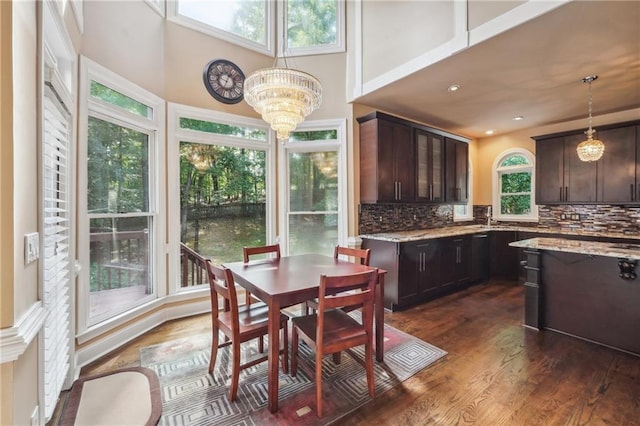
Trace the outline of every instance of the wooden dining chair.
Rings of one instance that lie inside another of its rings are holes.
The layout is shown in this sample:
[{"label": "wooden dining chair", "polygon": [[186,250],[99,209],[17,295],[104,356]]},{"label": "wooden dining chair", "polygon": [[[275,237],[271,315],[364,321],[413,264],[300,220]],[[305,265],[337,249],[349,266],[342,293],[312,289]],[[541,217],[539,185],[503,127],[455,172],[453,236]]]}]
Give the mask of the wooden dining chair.
[{"label": "wooden dining chair", "polygon": [[[363,265],[369,266],[371,251],[370,249],[362,249],[352,248],[336,245],[334,251],[334,259],[345,258],[352,258],[359,263]],[[318,300],[316,299],[305,301],[303,308],[303,315],[308,315],[312,312],[317,310],[318,304]],[[355,306],[345,307],[344,310],[349,311],[354,310],[360,306]]]},{"label": "wooden dining chair", "polygon": [[[274,253],[277,260],[281,257],[279,244],[273,244],[275,245],[259,246],[251,247],[243,246],[243,259],[244,263],[248,263],[250,261],[250,257],[261,254],[267,254]],[[247,290],[245,293],[245,304],[251,304],[252,300],[251,295]]]},{"label": "wooden dining chair", "polygon": [[274,253],[276,259],[280,259],[281,257],[280,247],[279,244],[274,244],[272,245],[261,246],[247,247],[243,247],[243,252],[244,262],[247,263],[250,261],[250,257],[261,254],[269,254]]},{"label": "wooden dining chair", "polygon": [[[377,269],[360,273],[338,276],[331,276],[321,275],[320,280],[318,302],[318,308],[316,314],[292,318],[292,358],[291,373],[293,377],[297,374],[298,360],[298,342],[300,337],[311,348],[315,351],[315,370],[317,415],[322,418],[322,360],[325,355],[343,351],[357,346],[364,345],[365,351],[364,365],[366,370],[367,382],[370,396],[374,398],[373,353],[373,317],[374,289],[377,279]],[[359,322],[340,308],[355,305],[362,305],[362,321]],[[356,361],[363,362],[356,356],[350,352]]]},{"label": "wooden dining chair", "polygon": [[[232,346],[232,379],[230,391],[230,400],[235,401],[237,394],[240,371],[255,365],[268,359],[266,355],[252,359],[240,365],[240,344],[255,338],[261,339],[268,334],[268,306],[262,304],[238,305],[236,289],[231,271],[225,267],[217,267],[207,260],[207,268],[210,286],[212,310],[212,341],[209,373],[213,373],[216,361],[218,348],[230,345]],[[288,316],[280,314],[280,327],[283,331],[281,354],[282,368],[285,373],[289,372],[288,351]],[[228,340],[220,343],[218,338],[221,331]],[[221,310],[219,304],[219,296],[223,297],[223,309]]]}]

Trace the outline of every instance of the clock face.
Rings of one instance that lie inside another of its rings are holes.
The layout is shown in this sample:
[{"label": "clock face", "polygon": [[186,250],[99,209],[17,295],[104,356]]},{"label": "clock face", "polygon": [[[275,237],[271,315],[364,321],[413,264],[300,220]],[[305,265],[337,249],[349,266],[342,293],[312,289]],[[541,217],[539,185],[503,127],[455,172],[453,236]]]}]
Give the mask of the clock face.
[{"label": "clock face", "polygon": [[244,94],[243,89],[245,75],[238,66],[231,62],[223,59],[217,59],[210,62],[204,67],[203,77],[204,83],[206,88],[213,98],[221,102],[229,104],[234,104],[240,102],[243,98]]}]

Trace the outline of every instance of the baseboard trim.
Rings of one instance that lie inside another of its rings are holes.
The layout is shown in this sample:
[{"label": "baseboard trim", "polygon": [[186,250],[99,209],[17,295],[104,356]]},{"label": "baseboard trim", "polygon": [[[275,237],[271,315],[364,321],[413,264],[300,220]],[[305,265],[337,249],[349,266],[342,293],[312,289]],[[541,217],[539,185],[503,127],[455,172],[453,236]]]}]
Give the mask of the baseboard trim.
[{"label": "baseboard trim", "polygon": [[127,342],[143,334],[153,328],[162,324],[167,321],[209,312],[211,308],[210,300],[202,300],[192,303],[183,303],[172,305],[167,305],[158,310],[131,323],[95,341],[76,349],[75,354],[75,364],[74,379],[78,378],[82,367],[105,355]]}]

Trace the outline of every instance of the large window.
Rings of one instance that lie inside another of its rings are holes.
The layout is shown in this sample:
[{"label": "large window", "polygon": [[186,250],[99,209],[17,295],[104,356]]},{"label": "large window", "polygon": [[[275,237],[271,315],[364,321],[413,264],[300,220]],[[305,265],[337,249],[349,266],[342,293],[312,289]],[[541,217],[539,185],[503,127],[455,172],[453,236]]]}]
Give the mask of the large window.
[{"label": "large window", "polygon": [[156,298],[156,272],[162,268],[155,268],[158,242],[163,240],[158,234],[158,179],[156,166],[159,162],[160,131],[164,118],[163,101],[83,57],[80,128],[81,132],[79,201],[81,245],[80,256],[83,267],[79,294],[80,314],[78,320],[80,331],[105,321]]},{"label": "large window", "polygon": [[[274,55],[278,46],[278,56],[290,56],[341,52],[345,51],[345,2],[341,0],[286,0],[280,3],[270,0],[219,0],[211,2],[199,0],[175,0],[168,3],[167,13],[170,19],[178,23],[259,52]],[[276,41],[276,27],[278,32]]]},{"label": "large window", "polygon": [[286,0],[284,14],[286,23],[278,28],[286,29],[286,35],[280,34],[279,39],[285,42],[284,50],[285,56],[340,52],[345,50],[344,41],[344,2],[339,0]]},{"label": "large window", "polygon": [[170,18],[181,24],[223,39],[263,53],[274,54],[274,49],[273,39],[274,33],[275,2],[268,0],[221,0],[213,1],[191,0],[175,0],[168,3],[167,13]]},{"label": "large window", "polygon": [[179,212],[174,209],[172,229],[179,229],[180,233],[174,236],[179,245],[173,249],[181,254],[173,266],[178,289],[188,289],[201,284],[208,284],[206,275],[199,275],[191,266],[194,253],[218,263],[242,260],[242,246],[264,245],[274,241],[273,228],[273,185],[270,177],[272,166],[271,144],[267,124],[261,121],[189,107],[170,104],[171,133],[175,135],[175,161],[178,167],[174,177],[179,193],[172,196],[179,200]]},{"label": "large window", "polygon": [[537,220],[537,210],[534,198],[534,184],[535,180],[534,173],[535,167],[533,154],[523,149],[511,149],[499,155],[493,167],[494,172],[493,189],[494,198],[493,203],[493,217],[498,220],[513,221],[528,221]]},{"label": "large window", "polygon": [[344,126],[342,122],[325,123],[305,123],[292,133],[286,145],[281,146],[281,163],[286,165],[281,171],[281,211],[284,215],[281,221],[281,244],[285,252],[289,254],[317,253],[331,255],[336,244],[344,244],[346,236],[345,212],[346,208],[346,180],[344,176],[345,165]]}]

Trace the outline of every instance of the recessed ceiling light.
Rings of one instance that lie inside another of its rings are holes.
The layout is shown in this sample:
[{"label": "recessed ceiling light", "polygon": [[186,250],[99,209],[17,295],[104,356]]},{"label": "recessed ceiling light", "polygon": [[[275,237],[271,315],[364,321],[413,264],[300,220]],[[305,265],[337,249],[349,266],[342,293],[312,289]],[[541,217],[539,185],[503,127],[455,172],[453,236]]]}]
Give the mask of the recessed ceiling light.
[{"label": "recessed ceiling light", "polygon": [[516,116],[512,119],[515,121],[520,121],[524,119],[524,117],[522,116]]},{"label": "recessed ceiling light", "polygon": [[449,86],[447,90],[450,92],[455,92],[459,90],[460,89],[460,85],[455,84],[450,86]]},{"label": "recessed ceiling light", "polygon": [[491,135],[494,134],[494,130],[489,130],[485,131],[486,136],[487,135]]}]

